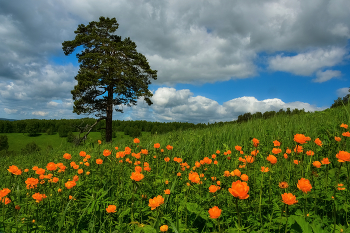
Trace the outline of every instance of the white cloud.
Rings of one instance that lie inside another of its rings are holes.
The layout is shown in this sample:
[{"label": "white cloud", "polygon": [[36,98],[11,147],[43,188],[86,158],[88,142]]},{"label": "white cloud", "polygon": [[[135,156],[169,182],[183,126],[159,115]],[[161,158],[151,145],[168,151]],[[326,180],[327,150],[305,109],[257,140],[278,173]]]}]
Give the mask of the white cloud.
[{"label": "white cloud", "polygon": [[58,103],[53,101],[49,101],[51,102],[47,103],[47,106],[50,107],[56,107],[60,104]]},{"label": "white cloud", "polygon": [[327,70],[323,72],[322,71],[318,71],[316,72],[316,76],[317,78],[312,80],[312,81],[320,83],[327,81],[333,78],[337,78],[337,77],[341,76],[341,72],[336,70]]},{"label": "white cloud", "polygon": [[19,110],[15,109],[12,109],[4,108],[4,111],[8,114],[12,114],[17,112]]},{"label": "white cloud", "polygon": [[297,75],[310,76],[316,71],[322,68],[334,66],[342,61],[343,57],[346,53],[346,49],[334,47],[326,50],[319,48],[305,53],[301,53],[297,55],[293,56],[289,56],[277,55],[274,57],[269,59],[268,64],[269,62],[269,69],[276,71],[280,71],[289,72]]},{"label": "white cloud", "polygon": [[338,97],[342,97],[341,98],[346,96],[346,95],[350,94],[350,87],[346,87],[348,88],[341,88],[336,91]]},{"label": "white cloud", "polygon": [[34,115],[41,116],[45,116],[49,114],[48,112],[39,111],[35,111],[31,113]]}]

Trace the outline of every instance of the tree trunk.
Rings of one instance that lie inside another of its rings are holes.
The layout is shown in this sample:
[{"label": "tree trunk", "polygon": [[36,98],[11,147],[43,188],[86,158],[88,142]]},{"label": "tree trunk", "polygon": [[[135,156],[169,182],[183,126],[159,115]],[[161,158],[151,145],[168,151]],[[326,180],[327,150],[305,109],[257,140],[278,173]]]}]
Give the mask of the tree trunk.
[{"label": "tree trunk", "polygon": [[112,84],[108,86],[108,94],[107,103],[107,107],[106,114],[107,112],[106,123],[106,142],[111,142],[112,140],[112,123],[113,105],[113,88]]}]

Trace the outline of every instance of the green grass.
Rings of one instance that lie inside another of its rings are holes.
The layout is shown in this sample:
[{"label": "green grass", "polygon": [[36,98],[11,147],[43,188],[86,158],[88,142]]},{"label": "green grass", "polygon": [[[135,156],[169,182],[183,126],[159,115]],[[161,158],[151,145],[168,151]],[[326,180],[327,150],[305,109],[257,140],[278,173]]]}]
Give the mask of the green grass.
[{"label": "green grass", "polygon": [[[0,231],[15,229],[19,232],[25,232],[29,229],[39,232],[142,232],[159,232],[159,226],[167,224],[170,232],[220,232],[341,232],[350,232],[349,223],[349,162],[339,163],[335,155],[341,150],[350,152],[349,138],[342,136],[342,132],[349,131],[339,127],[341,123],[350,124],[349,106],[325,111],[292,116],[281,116],[265,120],[257,119],[245,123],[211,127],[206,129],[171,132],[164,135],[152,135],[144,132],[140,138],[140,144],[135,144],[132,138],[120,135],[110,143],[97,144],[99,133],[90,133],[90,139],[84,146],[71,147],[56,135],[42,135],[35,138],[42,141],[35,141],[41,148],[51,144],[55,149],[25,156],[8,156],[1,158],[0,169],[0,189],[5,188],[11,189],[9,196],[12,200],[11,204],[1,206],[0,211],[4,211],[4,218],[0,218]],[[26,189],[24,181],[29,177],[38,177],[33,170],[18,176],[10,174],[7,170],[12,164],[22,169],[38,166],[45,169],[48,162],[63,163],[68,167],[64,173],[50,172],[61,180],[56,184],[46,182],[35,189]],[[239,177],[223,177],[224,172],[238,169],[244,174],[248,174],[249,198],[242,200],[231,195],[228,190]],[[217,164],[203,165],[195,170],[199,174],[203,173],[202,185],[191,183],[187,177],[196,162],[216,154],[217,150],[221,151],[216,158]],[[292,149],[297,145],[293,138],[294,134],[303,134],[312,140],[303,145],[304,153],[298,155],[293,151],[286,160],[283,156],[287,148]],[[134,161],[148,162],[151,168],[150,172],[143,172],[145,178],[138,182],[132,181],[130,177],[135,168]],[[258,153],[254,162],[240,169],[238,157],[248,155],[254,148],[252,144],[253,137],[259,139]],[[27,143],[33,141],[20,134],[13,136],[7,133],[11,150],[19,150]],[[274,166],[265,159],[271,152],[275,140],[281,141],[282,154],[275,155],[279,159]],[[148,155],[141,155],[141,160],[129,155],[116,159],[116,147],[122,152],[129,146],[133,152],[139,153],[141,148],[148,150]],[[309,179],[313,189],[305,195],[296,186],[301,177]],[[298,203],[287,207],[282,201],[281,196],[283,192],[291,193],[297,197]],[[153,211],[148,205],[150,199],[160,195],[166,200]],[[208,210],[216,205],[223,210],[218,220],[209,218]],[[208,192],[208,187],[217,183],[210,177],[216,177],[221,183],[221,189],[214,194]],[[68,190],[64,184],[75,175],[79,175],[79,180],[76,186]],[[318,168],[312,166],[312,161],[321,161],[326,156],[332,164]],[[91,156],[88,167],[78,163],[84,159],[79,156],[80,151],[84,151]],[[45,193],[48,197],[37,204],[31,195],[36,192]],[[74,160],[85,172],[80,175],[68,164]],[[172,159],[176,157],[180,158],[189,165],[189,169],[181,170],[181,166]],[[117,212],[112,214],[106,212],[107,205],[117,205]],[[283,191],[277,184],[282,181],[288,181],[289,187]],[[101,154],[105,148],[111,150],[112,154],[106,158]],[[73,156],[69,162],[63,159],[64,152]],[[341,182],[347,190],[339,191],[335,188]],[[261,172],[261,166],[269,167],[270,171],[266,174]],[[322,147],[317,146],[314,141],[318,137],[323,143]],[[308,149],[314,151],[315,155],[308,157],[305,153]],[[234,149],[236,145],[242,146],[243,155]],[[293,163],[294,159],[303,161],[300,166]],[[95,164],[98,158],[104,159],[103,164]],[[171,195],[164,195],[165,189],[171,189]],[[24,222],[16,221],[19,215],[25,218]],[[154,143],[160,143],[160,149],[154,149]],[[15,204],[21,206],[20,212],[14,209]],[[334,141],[335,136],[343,138],[340,142]],[[168,163],[164,162],[164,157],[171,157]],[[131,164],[126,163],[126,158],[132,160]],[[166,149],[167,145],[171,145],[173,150]],[[230,155],[224,155],[228,150],[232,151]],[[147,195],[147,199],[142,199],[142,194]],[[239,231],[242,225],[248,228]],[[164,184],[165,180],[169,180],[169,185]],[[62,188],[62,193],[57,192],[58,188]],[[86,175],[85,171],[90,171],[91,175]],[[177,176],[178,171],[182,173],[181,177]],[[73,195],[76,200],[67,197]],[[330,196],[336,196],[335,202]],[[121,158],[124,163],[118,163]]]}]

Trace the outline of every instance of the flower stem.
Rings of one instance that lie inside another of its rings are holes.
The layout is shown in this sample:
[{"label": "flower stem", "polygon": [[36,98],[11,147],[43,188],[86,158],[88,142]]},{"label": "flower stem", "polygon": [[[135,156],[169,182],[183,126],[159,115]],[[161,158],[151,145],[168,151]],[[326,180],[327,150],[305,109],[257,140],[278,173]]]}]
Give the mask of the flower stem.
[{"label": "flower stem", "polygon": [[238,224],[239,230],[240,232],[241,225],[241,221],[239,209],[238,204],[238,198],[236,198],[236,209],[238,216]]}]

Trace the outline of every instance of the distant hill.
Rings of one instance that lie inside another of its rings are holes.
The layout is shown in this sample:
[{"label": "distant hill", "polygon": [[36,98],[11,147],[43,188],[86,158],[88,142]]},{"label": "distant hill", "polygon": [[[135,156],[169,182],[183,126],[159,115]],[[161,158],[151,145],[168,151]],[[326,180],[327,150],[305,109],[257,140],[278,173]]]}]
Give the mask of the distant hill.
[{"label": "distant hill", "polygon": [[10,119],[4,118],[0,118],[0,120],[13,121],[17,121],[14,119]]}]

